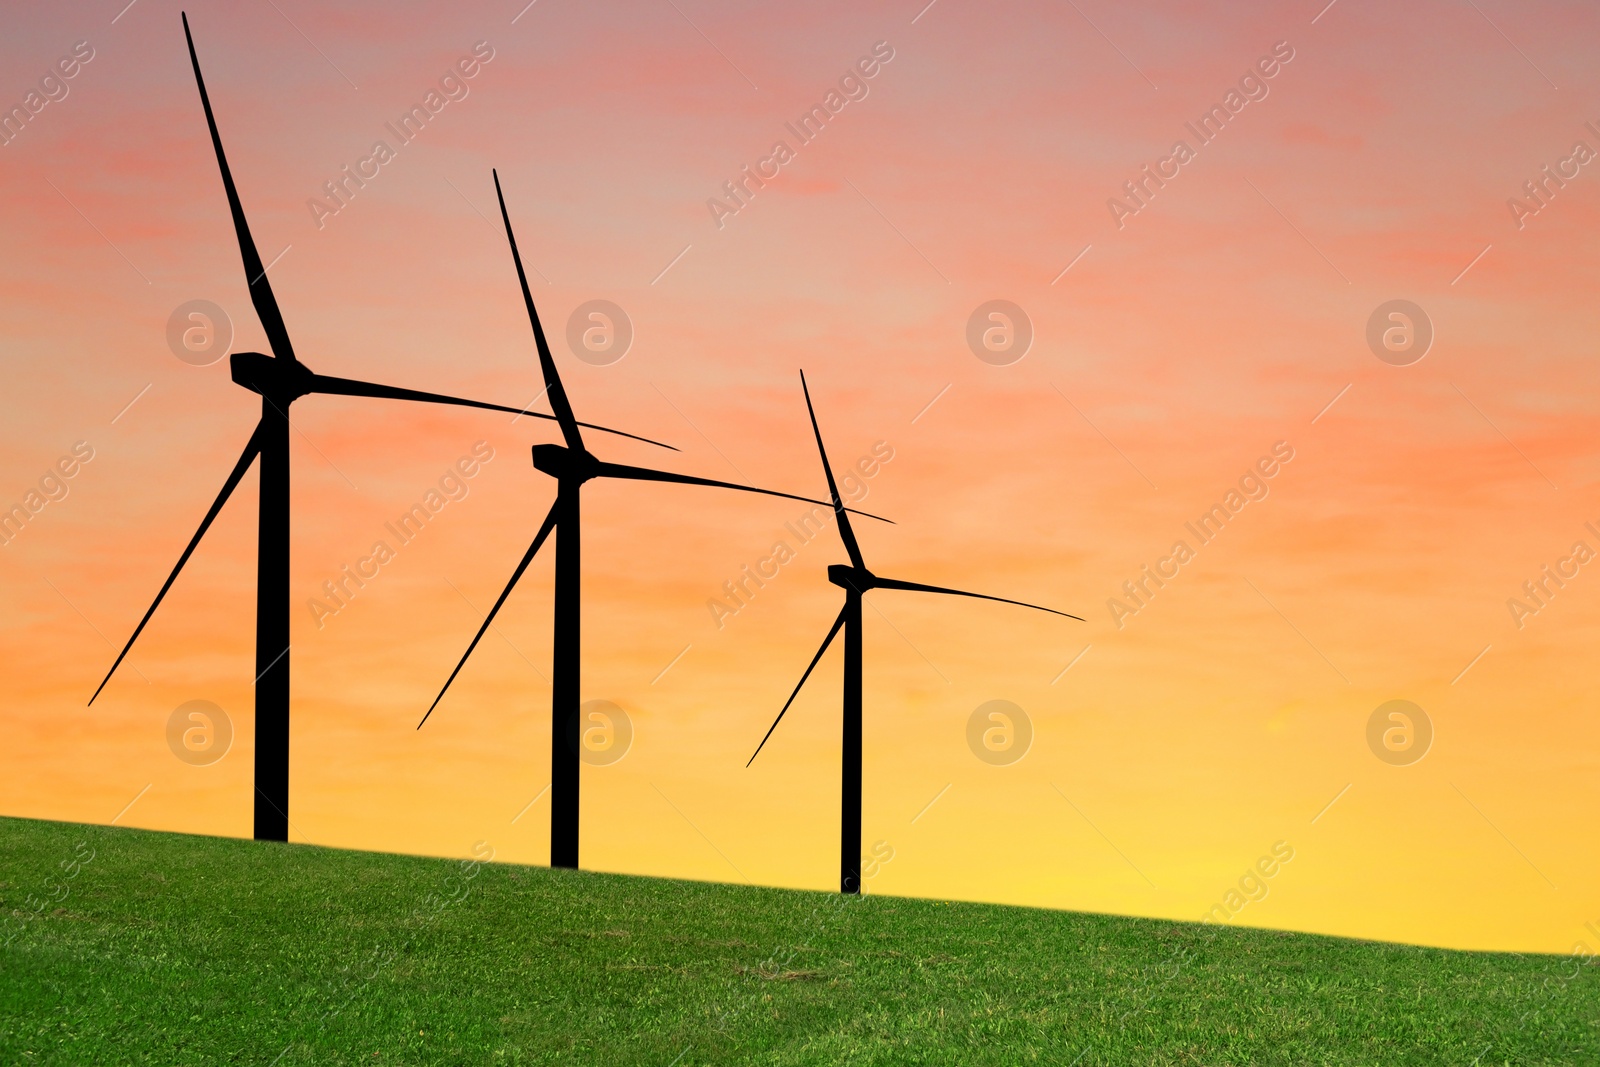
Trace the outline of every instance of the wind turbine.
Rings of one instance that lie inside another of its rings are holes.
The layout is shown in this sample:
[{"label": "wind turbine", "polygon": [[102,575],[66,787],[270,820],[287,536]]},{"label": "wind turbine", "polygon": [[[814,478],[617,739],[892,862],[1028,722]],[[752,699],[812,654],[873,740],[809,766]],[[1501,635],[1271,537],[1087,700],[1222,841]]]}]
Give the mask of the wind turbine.
[{"label": "wind turbine", "polygon": [[297,359],[249,227],[224,152],[185,14],[183,24],[191,61],[234,224],[253,306],[269,341],[272,356],[247,351],[230,355],[232,381],[261,396],[261,417],[243,451],[180,558],[89,703],[98,697],[145,627],[184,566],[256,457],[261,459],[256,622],[254,838],[261,840],[287,841],[290,689],[289,655],[290,641],[290,503],[289,408],[297,398],[316,393],[428,402],[555,418],[517,408],[315,373]]},{"label": "wind turbine", "polygon": [[862,655],[862,595],[874,589],[901,590],[952,595],[1008,603],[1083,621],[1080,617],[1034,604],[960,590],[882,577],[867,569],[829,464],[803,372],[802,386],[837,519],[839,533],[851,561],[849,565],[835,564],[828,567],[829,582],[843,589],[846,602],[790,697],[747,764],[754,761],[839,631],[844,629],[843,723],[840,892],[848,894],[860,893],[859,871],[861,854],[863,678]]},{"label": "wind turbine", "polygon": [[579,866],[579,756],[577,734],[581,682],[580,525],[580,491],[585,482],[601,478],[674,483],[732,489],[828,506],[826,502],[766,489],[669,472],[601,461],[585,447],[573,410],[560,379],[530,291],[496,171],[494,178],[499,205],[534,335],[546,391],[566,444],[539,444],[532,447],[533,466],[557,481],[557,498],[510,579],[446,683],[418,725],[419,730],[437,706],[545,540],[558,527],[555,566],[551,740],[551,866],[575,869]]}]

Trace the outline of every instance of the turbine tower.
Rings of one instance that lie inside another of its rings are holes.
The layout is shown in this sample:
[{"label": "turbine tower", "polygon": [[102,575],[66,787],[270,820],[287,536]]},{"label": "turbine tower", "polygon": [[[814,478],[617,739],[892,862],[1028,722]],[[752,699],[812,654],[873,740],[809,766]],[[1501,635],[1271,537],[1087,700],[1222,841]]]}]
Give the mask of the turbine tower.
[{"label": "turbine tower", "polygon": [[829,464],[803,372],[802,386],[837,519],[839,533],[850,559],[850,565],[829,565],[828,581],[844,590],[845,603],[803,675],[746,766],[751,766],[835,637],[844,629],[843,721],[840,892],[848,894],[859,894],[861,857],[863,676],[862,653],[862,596],[875,588],[944,594],[1008,603],[1083,621],[1080,617],[1033,604],[954,589],[882,577],[867,569]]},{"label": "turbine tower", "polygon": [[565,445],[543,444],[533,446],[533,466],[557,481],[557,497],[529,547],[468,648],[417,727],[426,723],[545,540],[557,529],[555,569],[551,739],[551,866],[576,869],[579,865],[580,760],[577,732],[581,685],[580,522],[580,489],[593,479],[639,480],[725,488],[828,506],[826,502],[786,493],[693,476],[601,461],[586,448],[573,411],[557,371],[530,291],[496,172],[494,179],[502,216],[535,339],[539,362],[550,403],[562,430]]},{"label": "turbine tower", "polygon": [[254,838],[286,842],[289,824],[290,658],[290,499],[289,410],[294,400],[316,393],[437,403],[552,418],[513,407],[314,373],[296,356],[249,227],[224,152],[185,14],[183,24],[190,57],[238,240],[252,304],[269,341],[272,355],[244,351],[230,355],[232,381],[261,397],[261,418],[219,493],[154,600],[89,702],[93,704],[133,645],[240,481],[257,457],[261,460],[258,542],[255,684]]}]

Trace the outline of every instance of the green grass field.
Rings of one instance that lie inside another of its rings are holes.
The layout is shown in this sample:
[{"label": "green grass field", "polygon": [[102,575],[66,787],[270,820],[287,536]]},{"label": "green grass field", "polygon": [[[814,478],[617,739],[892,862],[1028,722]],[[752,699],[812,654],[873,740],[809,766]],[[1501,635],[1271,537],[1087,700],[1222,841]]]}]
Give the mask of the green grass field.
[{"label": "green grass field", "polygon": [[0,1064],[428,1064],[432,1063],[715,1064],[1202,1064],[1523,1065],[1600,1063],[1600,970],[1557,957],[1452,952],[1282,933],[1037,910],[878,897],[862,898],[364,853],[0,818]]}]

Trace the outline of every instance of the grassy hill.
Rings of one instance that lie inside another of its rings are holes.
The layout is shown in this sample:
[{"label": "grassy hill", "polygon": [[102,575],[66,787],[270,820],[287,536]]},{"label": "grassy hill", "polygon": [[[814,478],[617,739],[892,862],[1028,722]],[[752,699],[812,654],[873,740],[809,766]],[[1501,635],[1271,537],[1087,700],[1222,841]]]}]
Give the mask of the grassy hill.
[{"label": "grassy hill", "polygon": [[0,1062],[8,1064],[416,1064],[433,1063],[714,1064],[1295,1064],[1600,1064],[1600,970],[1556,957],[1451,952],[1301,935],[1047,911],[876,897],[852,900],[821,894],[556,871],[0,818]]}]

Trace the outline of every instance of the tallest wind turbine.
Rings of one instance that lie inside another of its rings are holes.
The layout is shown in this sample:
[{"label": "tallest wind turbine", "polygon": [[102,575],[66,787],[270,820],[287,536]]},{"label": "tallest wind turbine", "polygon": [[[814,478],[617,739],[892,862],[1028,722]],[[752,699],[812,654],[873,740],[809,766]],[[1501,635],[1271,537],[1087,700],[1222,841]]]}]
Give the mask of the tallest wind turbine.
[{"label": "tallest wind turbine", "polygon": [[802,677],[746,766],[753,763],[840,629],[844,630],[843,722],[840,892],[851,894],[860,893],[860,851],[862,811],[862,726],[863,720],[862,597],[873,588],[933,593],[995,601],[1039,610],[1081,621],[1080,617],[1025,602],[879,576],[867,568],[829,464],[803,372],[802,386],[838,524],[839,533],[850,559],[850,565],[829,565],[828,580],[845,591],[845,604]]},{"label": "tallest wind turbine", "polygon": [[[252,303],[273,354],[235,353],[229,359],[233,382],[261,396],[261,418],[223,487],[136,629],[90,701],[97,698],[125,657],[230,496],[256,458],[261,459],[256,620],[256,676],[254,837],[263,840],[287,841],[289,798],[290,625],[289,610],[290,498],[289,407],[302,396],[317,393],[439,403],[522,414],[523,409],[314,373],[297,359],[250,230],[224,152],[185,14],[183,24],[190,57],[238,240]],[[526,412],[544,420],[554,416]]]},{"label": "tallest wind turbine", "polygon": [[499,204],[536,344],[539,363],[552,410],[560,423],[565,445],[543,444],[533,446],[533,466],[557,481],[557,497],[529,547],[468,648],[417,728],[427,721],[545,540],[558,528],[555,565],[551,743],[551,867],[577,868],[579,864],[579,755],[577,733],[581,686],[580,521],[580,490],[586,482],[596,479],[652,481],[725,488],[828,506],[826,502],[776,491],[698,477],[601,461],[586,446],[572,408],[556,368],[529,287],[496,173],[494,178]]}]

